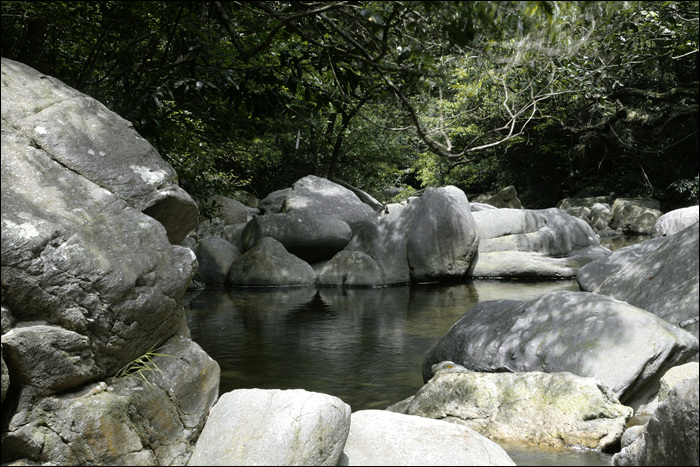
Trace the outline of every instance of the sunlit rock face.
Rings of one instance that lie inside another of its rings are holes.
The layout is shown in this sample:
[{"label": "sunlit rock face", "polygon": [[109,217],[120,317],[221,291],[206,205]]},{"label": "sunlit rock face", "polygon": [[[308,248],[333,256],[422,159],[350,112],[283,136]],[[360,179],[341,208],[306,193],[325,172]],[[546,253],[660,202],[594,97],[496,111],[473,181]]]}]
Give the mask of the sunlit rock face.
[{"label": "sunlit rock face", "polygon": [[[52,327],[43,342],[31,337],[32,326],[17,326],[5,359],[28,370],[20,376],[23,383],[62,389],[111,373],[175,332],[184,314],[179,302],[197,266],[191,251],[171,244],[163,224],[141,212],[164,200],[163,190],[182,191],[181,200],[190,198],[170,180],[175,173],[125,121],[88,97],[17,62],[2,59],[2,271],[3,299],[18,323],[40,321]],[[36,354],[65,358],[49,381],[41,382],[49,373],[38,367],[31,371],[29,361]]]},{"label": "sunlit rock face", "polygon": [[[34,404],[52,403],[43,397],[79,391],[82,386],[115,375],[119,369],[171,338],[185,322],[181,299],[198,266],[191,250],[176,245],[197,222],[197,208],[190,196],[177,186],[175,172],[127,122],[93,99],[20,63],[2,58],[2,169],[1,173],[2,245],[3,356],[10,382],[2,408],[9,400],[16,411],[7,430],[17,435],[14,455],[36,462],[48,463],[59,462],[33,443],[33,430],[17,431],[35,421]],[[201,387],[205,379],[218,381],[218,366],[205,377],[196,372]],[[110,460],[95,458],[88,462],[110,464]],[[198,422],[181,432],[195,433]],[[3,440],[3,462],[8,460]],[[196,417],[207,415],[203,408]]]},{"label": "sunlit rock face", "polygon": [[467,274],[471,277],[480,278],[488,277],[509,278],[571,278],[576,276],[581,267],[590,262],[609,254],[610,250],[600,245],[596,234],[586,222],[559,209],[528,210],[503,208],[478,211],[473,213],[480,237],[478,256]]},{"label": "sunlit rock face", "polygon": [[491,372],[528,372],[533,371],[556,372],[570,372],[579,376],[594,377],[609,387],[622,403],[637,409],[653,400],[659,388],[659,380],[668,368],[694,359],[698,351],[698,340],[690,333],[661,319],[655,315],[615,299],[585,292],[556,291],[528,302],[497,300],[482,302],[468,310],[428,351],[423,366],[423,377],[426,382],[432,377],[431,365],[447,360],[457,363],[472,371]]},{"label": "sunlit rock face", "polygon": [[605,451],[618,445],[627,420],[632,414],[632,409],[621,404],[608,388],[594,378],[577,376],[568,372],[551,373],[537,372],[512,373],[506,372],[491,373],[473,372],[451,362],[441,362],[431,380],[419,390],[417,394],[389,409],[408,414],[444,420],[466,425],[492,440],[566,448],[574,446]]},{"label": "sunlit rock face", "polygon": [[132,125],[97,101],[67,86],[55,78],[44,75],[23,64],[2,58],[2,109],[3,131],[25,139],[12,151],[19,151],[33,161],[31,151],[20,149],[25,145],[47,156],[66,171],[71,171],[122,200],[134,209],[144,212],[164,225],[170,242],[177,245],[197,223],[198,213],[196,205],[189,195],[177,185],[177,175],[172,167],[164,161],[155,149],[133,129]]},{"label": "sunlit rock face", "polygon": [[700,236],[699,224],[697,222],[667,239],[657,249],[642,256],[606,278],[594,291],[594,293],[613,297],[649,311],[669,322],[680,326],[698,337],[699,290]]},{"label": "sunlit rock face", "polygon": [[671,236],[698,222],[700,219],[699,205],[678,209],[665,213],[656,220],[654,227],[654,236],[657,237]]},{"label": "sunlit rock face", "polygon": [[291,212],[299,210],[312,214],[322,215],[334,217],[348,224],[354,232],[366,223],[376,221],[379,217],[377,212],[364,202],[354,193],[350,190],[329,180],[315,176],[309,175],[296,181],[291,188],[277,191],[272,193],[258,203],[258,208],[267,213],[274,213]]},{"label": "sunlit rock face", "polygon": [[[362,253],[362,257],[348,263],[348,255],[332,259],[327,268],[333,267],[333,274],[337,277],[343,277],[339,270],[347,268],[346,278],[351,276],[353,264],[361,264],[366,271],[381,271],[381,282],[374,285],[381,285],[463,279],[478,248],[479,238],[467,198],[461,190],[452,186],[427,189],[422,196],[413,200],[404,207],[391,212],[376,223],[367,224],[360,229],[346,247],[346,251]],[[328,280],[323,270],[318,278],[321,283]]]}]

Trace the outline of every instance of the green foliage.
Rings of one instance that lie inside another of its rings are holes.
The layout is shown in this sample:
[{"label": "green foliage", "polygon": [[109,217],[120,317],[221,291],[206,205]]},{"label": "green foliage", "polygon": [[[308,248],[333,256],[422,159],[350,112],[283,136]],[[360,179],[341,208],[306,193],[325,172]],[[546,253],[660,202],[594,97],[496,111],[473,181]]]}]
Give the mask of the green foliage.
[{"label": "green foliage", "polygon": [[167,378],[153,360],[153,358],[158,356],[167,357],[174,357],[171,355],[159,353],[158,352],[162,347],[158,348],[152,348],[146,353],[130,362],[117,372],[114,378],[121,379],[131,377],[136,377],[142,379],[147,384],[153,388],[154,384],[145,377],[149,372],[156,371],[162,375],[166,380]]},{"label": "green foliage", "polygon": [[214,215],[217,207],[205,204],[212,194],[230,194],[242,187],[261,197],[309,174],[344,180],[381,198],[388,187],[422,187],[453,184],[472,194],[514,185],[528,207],[552,206],[560,198],[595,188],[602,193],[653,195],[672,205],[693,199],[693,175],[698,173],[698,7],[696,2],[287,2],[272,1],[246,2],[85,2],[2,2],[2,55],[26,63],[94,97],[130,121],[178,171],[180,184],[201,203],[205,215]]},{"label": "green foliage", "polygon": [[682,199],[681,204],[697,205],[699,202],[699,187],[700,183],[698,174],[694,178],[678,180],[672,183],[669,187],[672,191],[678,194]]}]

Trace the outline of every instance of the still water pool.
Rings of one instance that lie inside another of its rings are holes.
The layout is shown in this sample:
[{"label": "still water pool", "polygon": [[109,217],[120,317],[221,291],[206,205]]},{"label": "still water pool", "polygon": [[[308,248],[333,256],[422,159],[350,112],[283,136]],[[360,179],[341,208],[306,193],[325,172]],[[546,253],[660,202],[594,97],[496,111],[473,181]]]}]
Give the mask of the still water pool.
[{"label": "still water pool", "polygon": [[[221,367],[220,394],[239,388],[288,389],[297,388],[334,395],[350,405],[353,411],[365,409],[382,409],[416,393],[422,385],[421,369],[425,353],[465,311],[482,301],[497,299],[529,300],[555,290],[580,290],[575,280],[540,282],[480,280],[458,284],[432,284],[370,289],[353,289],[302,287],[276,288],[209,288],[199,291],[188,292],[184,299],[191,336]],[[595,452],[565,452],[528,449],[516,446],[504,446],[518,465],[610,465],[611,456]]]}]

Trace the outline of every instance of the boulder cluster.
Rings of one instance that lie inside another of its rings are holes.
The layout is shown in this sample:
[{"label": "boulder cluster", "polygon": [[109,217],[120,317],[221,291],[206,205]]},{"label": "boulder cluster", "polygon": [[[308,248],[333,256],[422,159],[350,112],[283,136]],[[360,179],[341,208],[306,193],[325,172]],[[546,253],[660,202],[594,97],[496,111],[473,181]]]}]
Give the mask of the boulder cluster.
[{"label": "boulder cluster", "polygon": [[25,65],[2,58],[2,417],[2,463],[21,462],[60,465],[162,465],[186,463],[218,393],[220,367],[189,336],[181,300],[198,267],[193,251],[177,245],[198,222],[198,206],[178,185],[176,173],[130,124],[93,99]]},{"label": "boulder cluster", "polygon": [[[403,203],[384,206],[356,188],[310,175],[250,206],[219,195],[220,217],[201,221],[196,203],[178,186],[176,173],[130,124],[93,99],[16,61],[2,59],[2,464],[13,465],[361,465],[383,463],[390,465],[515,465],[496,441],[616,452],[615,465],[698,464],[698,206],[664,214],[649,200],[615,200],[607,211],[605,200],[563,201],[557,209],[524,210],[511,188],[473,204],[456,186],[433,188]],[[219,366],[190,338],[181,301],[188,287],[217,283],[237,287],[275,286],[374,287],[496,277],[518,279],[577,278],[581,291],[555,291],[529,301],[489,300],[470,308],[427,352],[422,369],[425,384],[415,395],[384,410],[356,411],[334,396],[298,390],[238,389],[219,396]],[[612,253],[597,240],[607,231],[646,233],[657,237]]]}]

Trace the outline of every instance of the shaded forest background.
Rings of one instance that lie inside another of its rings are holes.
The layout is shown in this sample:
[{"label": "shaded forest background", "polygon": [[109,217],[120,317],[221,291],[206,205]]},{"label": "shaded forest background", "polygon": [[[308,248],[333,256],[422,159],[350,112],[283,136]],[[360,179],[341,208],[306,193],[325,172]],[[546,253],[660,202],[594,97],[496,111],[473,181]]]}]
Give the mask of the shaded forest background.
[{"label": "shaded forest background", "polygon": [[660,200],[665,210],[698,203],[700,136],[698,130],[698,2],[500,2],[340,1],[331,2],[117,1],[83,2],[2,1],[2,56],[23,62],[95,98],[132,123],[178,172],[181,185],[200,202],[215,193],[231,195],[240,188],[260,197],[310,174],[350,183],[385,201],[402,199],[429,186],[456,185],[470,195],[514,185],[527,208],[553,207],[559,199],[576,196],[651,196]]}]

